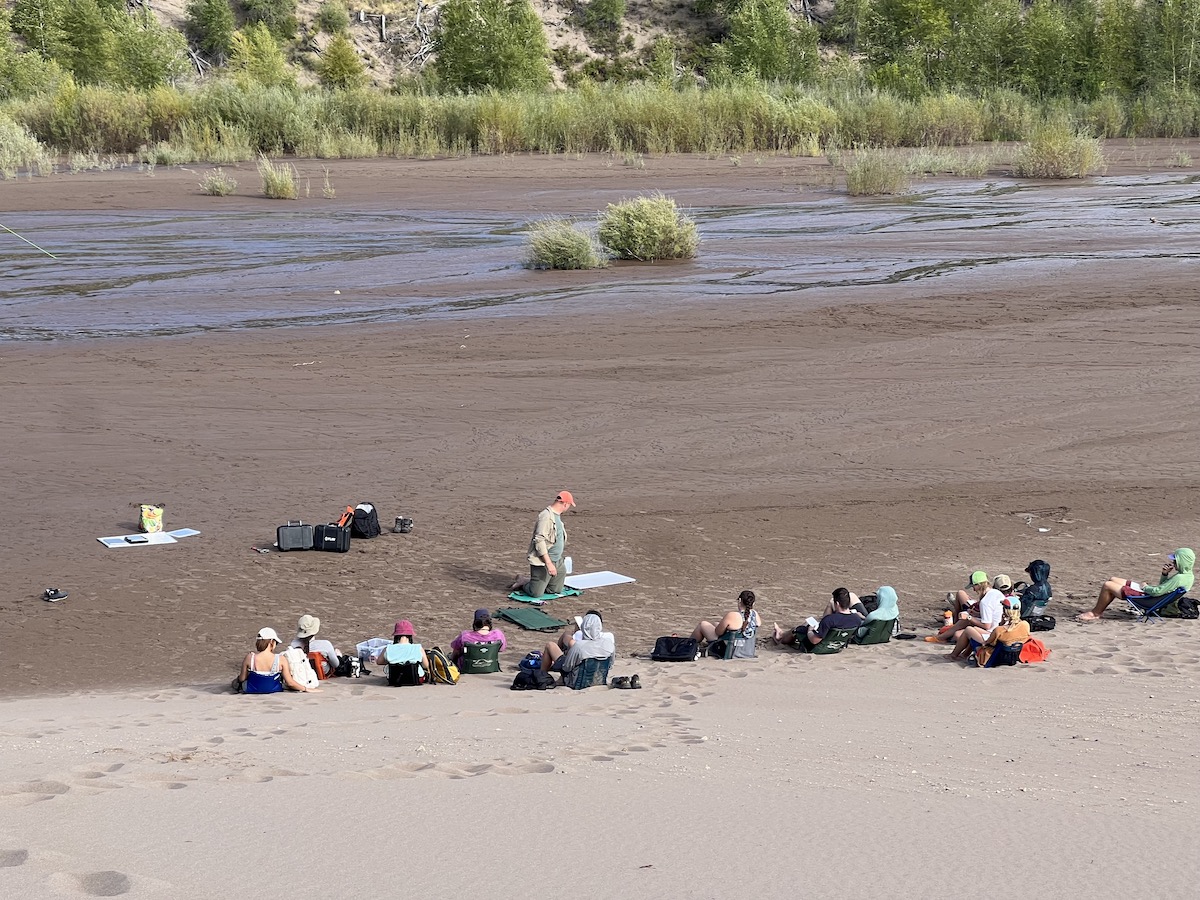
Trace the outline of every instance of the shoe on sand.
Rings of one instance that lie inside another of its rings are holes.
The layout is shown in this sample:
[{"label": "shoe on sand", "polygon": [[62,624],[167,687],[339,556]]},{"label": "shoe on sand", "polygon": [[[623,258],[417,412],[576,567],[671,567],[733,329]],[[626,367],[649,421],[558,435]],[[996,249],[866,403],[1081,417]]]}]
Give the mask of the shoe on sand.
[{"label": "shoe on sand", "polygon": [[627,689],[630,687],[630,678],[627,676],[620,676],[613,678],[610,682],[610,688]]},{"label": "shoe on sand", "polygon": [[56,602],[64,599],[68,597],[68,592],[55,588],[49,588],[42,594],[42,599],[49,602]]},{"label": "shoe on sand", "polygon": [[933,643],[940,643],[939,637],[935,635],[929,635],[924,638],[924,642]]},{"label": "shoe on sand", "polygon": [[629,687],[632,689],[641,689],[642,685],[638,674],[634,674],[629,680]]}]

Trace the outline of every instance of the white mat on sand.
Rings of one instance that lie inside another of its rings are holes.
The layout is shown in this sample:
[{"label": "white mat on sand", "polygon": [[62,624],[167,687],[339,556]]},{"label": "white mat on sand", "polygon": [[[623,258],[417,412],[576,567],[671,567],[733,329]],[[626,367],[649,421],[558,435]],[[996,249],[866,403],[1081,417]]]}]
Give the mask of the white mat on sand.
[{"label": "white mat on sand", "polygon": [[579,590],[629,583],[634,583],[637,579],[606,570],[592,573],[569,575],[564,582],[567,587]]},{"label": "white mat on sand", "polygon": [[[150,534],[124,535],[98,538],[101,543],[110,548],[140,546],[175,543],[177,539],[168,533],[154,533]],[[137,539],[132,542],[125,540],[128,537]]]}]

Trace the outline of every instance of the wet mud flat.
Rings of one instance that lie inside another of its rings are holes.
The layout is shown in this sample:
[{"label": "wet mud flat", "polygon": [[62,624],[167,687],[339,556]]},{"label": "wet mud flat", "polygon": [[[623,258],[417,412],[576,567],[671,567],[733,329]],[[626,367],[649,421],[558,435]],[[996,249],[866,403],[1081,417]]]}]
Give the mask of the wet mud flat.
[{"label": "wet mud flat", "polygon": [[503,208],[384,208],[380,202],[294,206],[266,201],[232,208],[209,203],[202,209],[60,209],[6,214],[4,223],[57,256],[53,260],[7,234],[0,241],[0,341],[163,335],[324,324],[386,323],[431,318],[599,311],[703,303],[744,306],[764,297],[784,298],[797,309],[853,299],[863,289],[937,282],[939,287],[1048,279],[1065,270],[1100,263],[1190,264],[1200,252],[1200,187],[1189,173],[1103,177],[1065,185],[998,180],[933,182],[905,198],[863,199],[825,192],[795,192],[791,202],[779,191],[679,188],[672,193],[697,220],[703,237],[696,260],[658,265],[618,264],[600,272],[533,272],[522,266],[525,224],[546,215],[576,211],[590,198],[599,205],[618,190],[560,183],[509,197]]}]

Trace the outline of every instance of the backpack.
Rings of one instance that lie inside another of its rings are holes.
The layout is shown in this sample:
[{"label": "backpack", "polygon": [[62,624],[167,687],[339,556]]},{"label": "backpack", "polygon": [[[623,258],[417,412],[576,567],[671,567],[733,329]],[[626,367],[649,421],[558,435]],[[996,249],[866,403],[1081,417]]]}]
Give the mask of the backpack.
[{"label": "backpack", "polygon": [[423,683],[419,670],[420,666],[417,662],[387,663],[387,679],[389,686],[417,686]]},{"label": "backpack", "polygon": [[1029,626],[1031,632],[1049,631],[1054,630],[1056,623],[1055,617],[1047,615],[1036,615],[1026,618],[1025,620]]},{"label": "backpack", "polygon": [[381,529],[377,511],[374,505],[365,502],[352,509],[351,515],[352,537],[357,538],[372,538],[381,534]]},{"label": "backpack", "polygon": [[434,684],[457,684],[460,676],[459,670],[444,654],[436,645],[427,651],[430,664],[430,682]]},{"label": "backpack", "polygon": [[524,671],[540,671],[541,667],[542,652],[535,650],[528,653],[519,663],[519,670]]},{"label": "backpack", "polygon": [[699,649],[697,641],[690,637],[670,636],[658,637],[650,658],[655,661],[692,661],[698,658]]},{"label": "backpack", "polygon": [[878,608],[879,604],[878,595],[873,593],[863,595],[859,598],[859,602],[864,606],[868,613],[875,612]]},{"label": "backpack", "polygon": [[535,670],[521,668],[514,680],[511,689],[516,691],[533,690],[548,690],[556,687],[557,683],[553,675],[547,672],[543,672],[539,669]]},{"label": "backpack", "polygon": [[1035,638],[1031,638],[1024,642],[1020,656],[1020,661],[1024,663],[1032,663],[1046,661],[1049,657],[1051,651],[1039,640]]},{"label": "backpack", "polygon": [[1165,618],[1195,619],[1199,617],[1197,613],[1197,604],[1195,600],[1185,596],[1169,603],[1158,611],[1159,615]]},{"label": "backpack", "polygon": [[307,656],[300,647],[289,647],[281,653],[288,661],[290,671],[293,679],[308,688],[317,688],[319,680],[316,673],[312,667]]}]

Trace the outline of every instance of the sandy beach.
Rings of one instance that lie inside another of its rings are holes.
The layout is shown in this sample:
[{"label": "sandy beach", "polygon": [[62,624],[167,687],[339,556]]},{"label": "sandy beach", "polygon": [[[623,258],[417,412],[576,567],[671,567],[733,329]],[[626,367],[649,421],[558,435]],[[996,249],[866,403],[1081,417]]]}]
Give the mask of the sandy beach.
[{"label": "sandy beach", "polygon": [[[1196,459],[1200,344],[1196,316],[1194,174],[1165,169],[1176,144],[1151,144],[1086,185],[933,182],[913,201],[852,201],[831,188],[817,161],[650,160],[637,172],[597,159],[332,162],[339,198],[280,207],[252,197],[203,198],[190,171],[114,172],[0,183],[4,224],[72,251],[58,263],[6,244],[0,281],[2,502],[17,521],[1,559],[0,896],[216,897],[297,877],[336,898],[376,893],[401,876],[405,894],[514,897],[545,890],[590,897],[853,896],[937,897],[1011,888],[1004,871],[1052,896],[1191,896],[1200,865],[1185,848],[1197,791],[1197,622],[1142,625],[1115,611],[1091,626],[1074,622],[1109,575],[1153,580],[1167,551],[1200,543]],[[580,501],[566,521],[576,570],[618,570],[638,580],[548,608],[562,619],[596,606],[618,640],[617,674],[641,673],[643,691],[509,692],[516,661],[548,636],[511,627],[504,672],[448,686],[390,690],[374,679],[336,681],[314,696],[235,697],[227,685],[260,626],[288,632],[304,612],[343,650],[411,618],[423,643],[445,647],[478,606],[497,608],[522,561],[535,514],[564,487]],[[1041,636],[1053,652],[1048,664],[968,672],[919,640],[811,659],[761,643],[757,661],[659,664],[644,658],[656,638],[721,615],[750,587],[767,624],[819,615],[833,588],[896,587],[904,629],[925,635],[973,568],[1014,577],[1035,557],[1050,561],[1058,628]],[[592,273],[535,273],[519,268],[519,223],[547,213],[586,215],[616,196],[660,188],[680,197],[710,228],[697,262]],[[349,554],[257,552],[286,520],[326,521],[359,500],[414,519],[414,531],[354,543]],[[231,234],[254,215],[290,246],[311,231],[328,252],[291,268],[243,270],[214,250],[226,214]],[[132,531],[142,501],[164,501],[167,526],[202,532],[169,546],[106,549],[95,538]],[[180,222],[177,239],[108,249],[103,235],[114,215]],[[394,256],[380,216],[410,216]],[[285,302],[333,324],[285,327]],[[1133,849],[1137,835],[1159,834],[1160,855]],[[439,301],[383,315],[396,297]],[[100,267],[138,266],[136,277],[116,281]],[[458,232],[432,240],[428,224],[454,221]],[[38,599],[52,585],[70,593],[58,604]],[[154,329],[155,301],[171,328]]]}]

